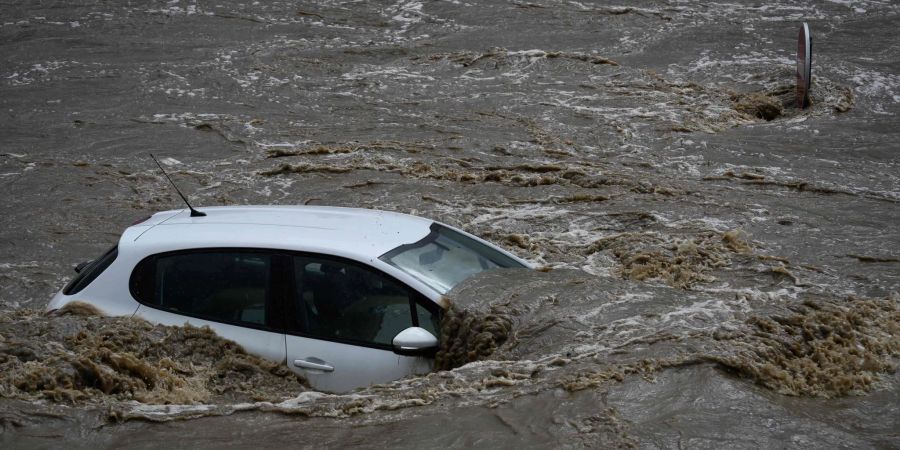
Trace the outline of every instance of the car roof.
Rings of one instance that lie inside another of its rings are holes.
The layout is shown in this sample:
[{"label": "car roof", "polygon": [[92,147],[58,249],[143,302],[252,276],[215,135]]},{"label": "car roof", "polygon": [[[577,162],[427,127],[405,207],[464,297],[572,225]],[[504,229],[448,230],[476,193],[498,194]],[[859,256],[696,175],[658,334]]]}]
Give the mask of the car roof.
[{"label": "car roof", "polygon": [[424,218],[393,212],[367,209],[319,206],[230,206],[226,207],[205,207],[200,209],[206,216],[192,218],[188,209],[157,213],[144,223],[128,228],[119,244],[145,248],[148,253],[193,248],[228,247],[268,248],[325,253],[365,260],[373,259],[400,245],[416,242],[429,234],[433,221]]}]

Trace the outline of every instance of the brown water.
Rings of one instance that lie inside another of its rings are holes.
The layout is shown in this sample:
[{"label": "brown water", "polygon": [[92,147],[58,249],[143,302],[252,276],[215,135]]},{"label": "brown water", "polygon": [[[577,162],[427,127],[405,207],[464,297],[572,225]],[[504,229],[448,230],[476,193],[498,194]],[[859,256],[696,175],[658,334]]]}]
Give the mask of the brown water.
[{"label": "brown water", "polygon": [[[3,188],[0,242],[0,338],[5,367],[0,412],[3,446],[44,447],[60,445],[158,447],[174,441],[196,447],[357,445],[367,447],[562,446],[717,447],[900,447],[897,364],[900,278],[900,167],[897,116],[900,111],[900,6],[880,1],[803,2],[783,0],[763,3],[631,2],[626,6],[575,2],[365,2],[8,2],[0,6],[0,182]],[[135,218],[181,205],[147,156],[155,152],[196,204],[321,204],[388,209],[431,217],[480,235],[551,271],[479,276],[449,294],[454,309],[446,322],[440,372],[344,395],[319,394],[244,354],[228,353],[242,364],[219,367],[201,358],[188,372],[187,353],[157,354],[147,342],[200,333],[208,349],[227,346],[199,332],[140,325],[129,329],[139,344],[103,349],[96,336],[125,336],[122,319],[70,316],[51,320],[35,313],[71,275],[71,265],[102,253]],[[803,20],[809,22],[814,39],[812,107],[800,111],[791,105],[796,31]],[[44,394],[43,386],[8,383],[35,361],[52,362],[30,373],[55,373],[68,394]],[[118,382],[103,383],[69,370],[81,357]]]}]

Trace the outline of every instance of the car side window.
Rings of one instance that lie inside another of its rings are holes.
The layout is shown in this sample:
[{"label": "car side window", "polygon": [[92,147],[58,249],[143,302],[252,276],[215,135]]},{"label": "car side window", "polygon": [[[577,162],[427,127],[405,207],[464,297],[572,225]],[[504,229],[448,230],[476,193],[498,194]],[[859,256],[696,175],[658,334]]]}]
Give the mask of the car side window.
[{"label": "car side window", "polygon": [[157,308],[213,321],[255,326],[264,326],[267,322],[267,300],[271,286],[271,272],[272,254],[238,251],[209,251],[184,253],[155,256],[139,264],[132,279],[132,291],[139,300]]},{"label": "car side window", "polygon": [[418,319],[418,326],[428,331],[436,337],[440,337],[440,326],[441,328],[440,315],[427,309],[420,304],[416,303],[416,312]]},{"label": "car side window", "polygon": [[295,317],[288,321],[288,331],[300,332],[312,337],[382,346],[391,345],[394,337],[403,330],[414,325],[411,307],[414,295],[411,290],[376,270],[352,263],[318,257],[294,256],[294,265],[296,293]]}]

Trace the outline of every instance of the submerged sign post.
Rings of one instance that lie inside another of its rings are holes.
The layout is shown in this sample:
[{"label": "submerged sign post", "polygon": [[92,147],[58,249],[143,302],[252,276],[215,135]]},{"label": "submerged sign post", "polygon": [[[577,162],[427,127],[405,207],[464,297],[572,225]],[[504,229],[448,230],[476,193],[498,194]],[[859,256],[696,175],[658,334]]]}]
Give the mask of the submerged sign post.
[{"label": "submerged sign post", "polygon": [[796,89],[796,103],[798,108],[806,108],[809,104],[809,95],[811,83],[811,65],[812,41],[809,29],[808,24],[804,22],[800,29],[798,37],[798,49],[796,78],[797,82]]}]

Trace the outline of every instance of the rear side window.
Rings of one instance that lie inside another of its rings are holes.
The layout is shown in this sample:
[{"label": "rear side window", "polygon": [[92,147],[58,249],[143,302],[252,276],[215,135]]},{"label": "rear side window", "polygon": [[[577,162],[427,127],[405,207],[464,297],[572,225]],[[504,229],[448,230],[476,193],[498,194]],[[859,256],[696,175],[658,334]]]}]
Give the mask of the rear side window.
[{"label": "rear side window", "polygon": [[99,258],[93,261],[83,268],[79,274],[67,284],[63,291],[64,295],[73,295],[81,291],[97,278],[102,272],[106,270],[117,257],[117,246],[114,246],[106,252]]},{"label": "rear side window", "polygon": [[264,327],[272,323],[270,300],[273,254],[248,251],[193,251],[188,253],[166,254],[153,256],[144,260],[135,268],[130,284],[132,295],[141,302],[155,308],[208,320],[255,327]]}]

